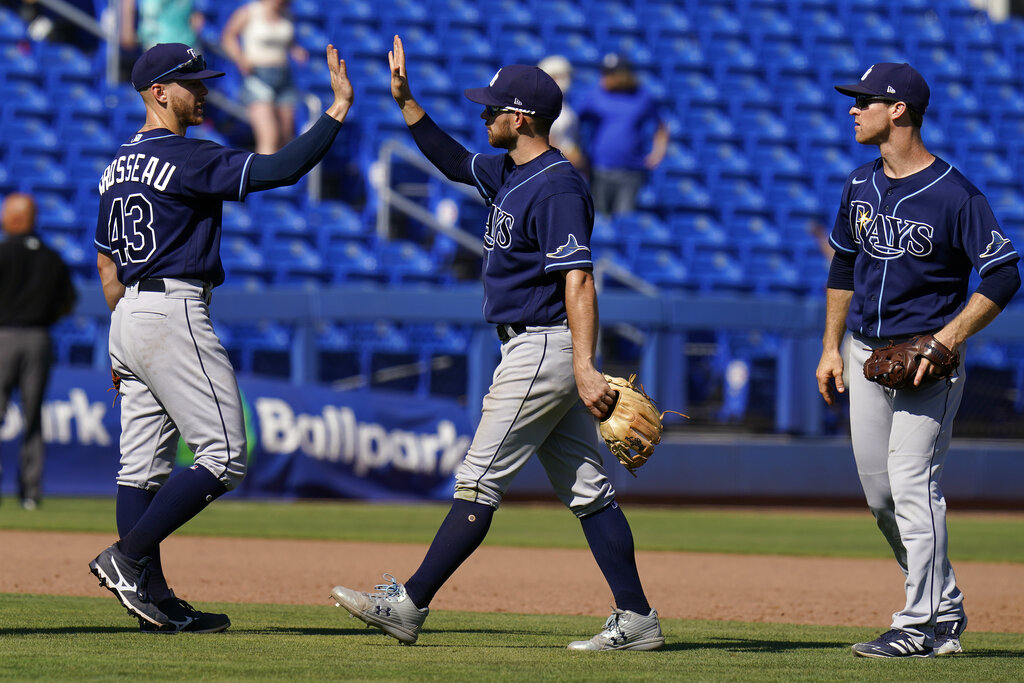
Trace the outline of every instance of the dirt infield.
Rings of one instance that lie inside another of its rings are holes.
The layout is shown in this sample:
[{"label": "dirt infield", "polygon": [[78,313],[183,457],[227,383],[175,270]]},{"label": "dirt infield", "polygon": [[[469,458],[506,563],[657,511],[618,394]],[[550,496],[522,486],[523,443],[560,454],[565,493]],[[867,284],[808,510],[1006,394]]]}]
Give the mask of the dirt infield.
[{"label": "dirt infield", "polygon": [[[851,626],[886,627],[892,613],[903,605],[902,577],[894,561],[666,552],[638,552],[638,564],[651,602],[664,617]],[[421,545],[313,541],[172,537],[163,546],[165,571],[177,593],[196,603],[215,601],[296,604],[329,604],[329,590],[338,583],[368,591],[385,570],[405,579],[417,566],[426,548]],[[460,569],[431,605],[434,609],[606,616],[613,598],[588,551],[484,546]],[[87,568],[87,562],[112,540],[106,535],[0,531],[0,592],[92,596],[104,595]],[[965,592],[972,631],[1024,632],[1024,565],[963,562],[956,564],[958,582]]]}]

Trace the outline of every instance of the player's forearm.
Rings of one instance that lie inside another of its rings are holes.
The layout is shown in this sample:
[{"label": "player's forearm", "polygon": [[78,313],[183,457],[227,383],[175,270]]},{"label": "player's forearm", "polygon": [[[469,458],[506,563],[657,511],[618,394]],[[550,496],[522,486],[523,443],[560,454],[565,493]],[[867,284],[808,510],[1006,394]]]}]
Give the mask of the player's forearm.
[{"label": "player's forearm", "polygon": [[566,275],[565,286],[565,301],[568,324],[572,338],[574,367],[595,367],[597,333],[599,318],[595,285],[592,272],[584,270],[572,270]]},{"label": "player's forearm", "polygon": [[995,303],[982,294],[974,293],[963,310],[949,323],[934,335],[938,340],[951,349],[955,349],[963,343],[966,339],[980,331],[996,318],[1002,309]]},{"label": "player's forearm", "polygon": [[422,107],[416,100],[410,97],[400,104],[400,109],[406,125],[411,127],[422,119],[427,114]]},{"label": "player's forearm", "polygon": [[124,285],[118,280],[116,266],[112,260],[104,254],[100,253],[97,257],[97,269],[101,282],[104,296],[110,310],[114,310],[118,301],[123,297],[125,290]]},{"label": "player's forearm", "polygon": [[826,315],[823,339],[823,351],[838,351],[846,332],[845,322],[853,295],[853,290],[837,289],[828,288],[826,292]]},{"label": "player's forearm", "polygon": [[327,152],[336,137],[341,125],[337,120],[325,114],[307,131],[290,142],[278,152],[270,155],[256,155],[253,160],[247,185],[249,191],[259,191],[281,186],[294,184],[320,161]]},{"label": "player's forearm", "polygon": [[473,180],[469,168],[469,164],[472,154],[445,132],[428,116],[424,114],[416,123],[409,128],[415,142],[426,158],[448,178],[455,181],[471,184]]}]

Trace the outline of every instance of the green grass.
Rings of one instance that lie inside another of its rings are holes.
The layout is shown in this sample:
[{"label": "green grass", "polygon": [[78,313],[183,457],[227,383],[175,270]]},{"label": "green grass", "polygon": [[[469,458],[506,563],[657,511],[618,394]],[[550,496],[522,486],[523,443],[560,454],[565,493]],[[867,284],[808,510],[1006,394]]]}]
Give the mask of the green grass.
[{"label": "green grass", "polygon": [[345,680],[602,681],[612,680],[803,681],[927,680],[936,681],[1014,681],[1024,679],[1024,634],[967,633],[964,638],[965,655],[931,660],[897,661],[854,659],[848,645],[878,635],[867,629],[673,620],[663,620],[667,643],[662,651],[647,653],[587,653],[566,651],[567,642],[596,633],[602,622],[595,618],[441,612],[432,614],[417,646],[406,647],[367,629],[335,607],[237,604],[212,604],[205,607],[229,612],[234,626],[223,634],[166,636],[139,633],[133,622],[112,599],[14,595],[0,595],[0,679],[26,680],[172,679],[181,680]]},{"label": "green grass", "polygon": [[[892,557],[869,513],[779,511],[631,506],[626,508],[639,550],[659,550],[839,557]],[[179,531],[183,534],[215,536],[428,543],[447,512],[448,505],[384,505],[346,502],[266,502],[219,500]],[[585,540],[574,517],[561,506],[507,504],[498,511],[486,543],[503,546],[585,548]],[[950,555],[959,561],[1024,562],[1024,516],[959,514],[955,511],[949,515]],[[28,513],[8,504],[0,508],[0,529],[114,532],[113,499],[47,498],[39,511]]]}]

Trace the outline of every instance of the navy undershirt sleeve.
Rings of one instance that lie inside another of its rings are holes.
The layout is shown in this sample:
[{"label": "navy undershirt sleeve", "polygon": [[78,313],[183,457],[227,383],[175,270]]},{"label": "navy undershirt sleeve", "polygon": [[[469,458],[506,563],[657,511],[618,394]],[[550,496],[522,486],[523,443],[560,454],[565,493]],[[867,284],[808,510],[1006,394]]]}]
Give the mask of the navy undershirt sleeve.
[{"label": "navy undershirt sleeve", "polygon": [[856,254],[849,254],[845,252],[837,250],[833,257],[830,268],[827,283],[827,287],[831,289],[854,290],[854,278]]},{"label": "navy undershirt sleeve", "polygon": [[459,143],[441,129],[427,114],[409,128],[415,142],[426,158],[448,178],[453,181],[474,184],[470,166],[470,160],[473,155]]},{"label": "navy undershirt sleeve", "polygon": [[278,152],[270,155],[256,155],[253,160],[247,186],[249,191],[259,191],[294,184],[320,161],[329,149],[341,127],[341,122],[324,113],[309,130],[294,139]]},{"label": "navy undershirt sleeve", "polygon": [[983,276],[976,292],[983,295],[995,303],[1003,310],[1021,286],[1021,280],[1016,259],[1015,261],[998,265],[987,271]]}]

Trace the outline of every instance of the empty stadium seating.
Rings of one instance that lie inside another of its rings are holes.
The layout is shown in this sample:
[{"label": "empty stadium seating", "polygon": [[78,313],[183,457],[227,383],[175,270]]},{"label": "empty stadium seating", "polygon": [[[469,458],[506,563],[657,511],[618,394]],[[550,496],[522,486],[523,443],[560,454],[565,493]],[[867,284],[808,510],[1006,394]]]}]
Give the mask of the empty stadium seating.
[{"label": "empty stadium seating", "polygon": [[[386,54],[396,31],[405,39],[414,90],[435,119],[458,139],[487,151],[478,107],[462,98],[462,88],[485,83],[503,62],[533,63],[550,53],[564,53],[577,68],[569,100],[578,102],[597,81],[602,54],[622,51],[637,65],[642,82],[656,98],[673,137],[666,157],[641,194],[639,211],[613,218],[597,217],[593,248],[661,289],[780,296],[820,296],[827,265],[807,225],[831,226],[842,183],[850,171],[876,154],[854,142],[846,100],[831,87],[857,78],[872,61],[912,61],[932,83],[932,104],[922,132],[929,147],[962,169],[989,197],[996,214],[1019,245],[1024,239],[1024,20],[993,23],[966,0],[597,0],[396,0],[383,6],[369,0],[293,0],[298,39],[313,54],[309,64],[295,68],[298,85],[324,99],[331,95],[319,53],[331,39],[345,55],[358,99],[344,130],[353,130],[359,154],[350,164],[367,175],[382,141],[392,137],[412,143],[390,93]],[[102,54],[88,54],[73,46],[32,42],[17,14],[0,6],[0,191],[29,190],[39,197],[41,231],[66,256],[79,279],[96,278],[91,244],[95,228],[96,182],[117,146],[136,132],[145,112],[131,86],[105,83]],[[376,204],[354,205],[333,196],[310,202],[302,185],[224,205],[222,254],[230,286],[255,288],[353,283],[447,286],[455,281],[455,243],[410,224],[398,240],[376,234]],[[408,330],[328,325],[317,332],[316,345],[331,360],[322,378],[328,381],[374,372],[374,354],[384,352],[425,364],[437,353],[465,355],[466,332],[442,326]],[[245,370],[281,371],[292,331],[269,323],[225,331],[234,357]],[[236,3],[207,3],[206,39],[214,41]],[[455,194],[463,229],[479,235],[481,207]],[[66,358],[84,332],[68,323],[58,352]],[[210,125],[190,133],[224,142],[227,132]],[[220,86],[234,97],[239,79],[232,66]],[[425,203],[433,207],[444,192],[428,184]],[[991,362],[1011,362],[1003,349],[987,350]]]}]

